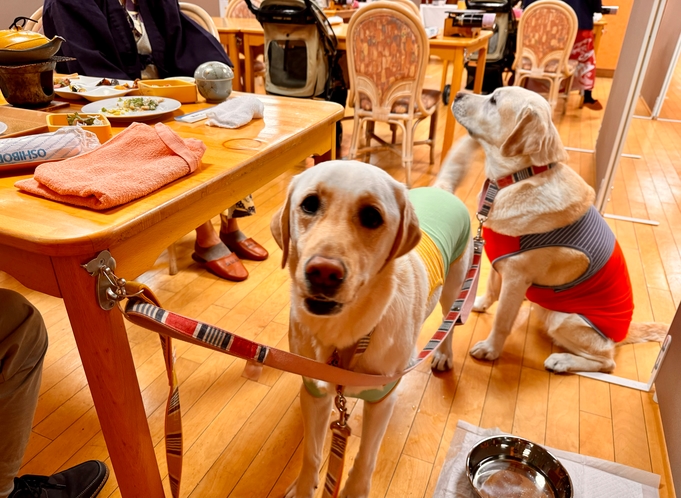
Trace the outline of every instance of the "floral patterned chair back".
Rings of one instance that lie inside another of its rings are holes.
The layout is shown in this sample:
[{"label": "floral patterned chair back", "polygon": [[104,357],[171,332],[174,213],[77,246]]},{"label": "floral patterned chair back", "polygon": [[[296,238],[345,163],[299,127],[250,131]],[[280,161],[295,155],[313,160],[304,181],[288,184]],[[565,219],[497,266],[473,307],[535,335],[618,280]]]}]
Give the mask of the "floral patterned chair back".
[{"label": "floral patterned chair back", "polygon": [[520,18],[517,37],[517,48],[515,61],[516,77],[515,85],[520,85],[528,78],[548,80],[550,84],[549,100],[554,107],[558,94],[558,89],[563,79],[569,79],[570,86],[574,67],[568,60],[576,37],[578,26],[577,16],[572,8],[566,3],[560,0],[540,0],[527,7]]},{"label": "floral patterned chair back", "polygon": [[[402,156],[402,162],[406,172],[406,185],[410,187],[414,145],[430,145],[430,164],[434,163],[434,148],[437,125],[437,105],[441,97],[440,90],[422,89],[429,57],[429,42],[416,8],[398,1],[385,1],[381,0],[362,8],[352,17],[347,29],[346,44],[350,84],[349,101],[354,108],[354,125],[349,154],[350,159],[354,159],[357,155],[369,153],[376,149],[388,147]],[[390,144],[374,133],[375,122],[389,123],[393,134]],[[425,118],[431,118],[428,139],[415,141],[415,128]],[[402,130],[402,144],[395,144],[397,128]],[[359,147],[363,128],[365,140],[364,147]],[[371,146],[371,139],[378,141],[380,146]]]},{"label": "floral patterned chair back", "polygon": [[[255,16],[249,9],[245,1],[243,0],[230,0],[226,8],[224,17],[229,18],[255,18]],[[260,2],[256,0],[251,1],[255,7],[259,6]]]},{"label": "floral patterned chair back", "polygon": [[577,18],[573,9],[567,4],[559,0],[543,0],[532,4],[526,9],[521,18],[518,30],[518,63],[522,69],[543,73],[557,73],[566,66],[577,32]]},{"label": "floral patterned chair back", "polygon": [[380,1],[371,4],[359,10],[351,19],[347,32],[346,41],[351,90],[350,101],[354,103],[355,107],[370,113],[379,121],[387,121],[396,101],[407,99],[409,104],[400,109],[401,113],[413,113],[415,106],[425,113],[420,97],[429,56],[429,47],[428,40],[420,20],[411,9],[400,2]]}]

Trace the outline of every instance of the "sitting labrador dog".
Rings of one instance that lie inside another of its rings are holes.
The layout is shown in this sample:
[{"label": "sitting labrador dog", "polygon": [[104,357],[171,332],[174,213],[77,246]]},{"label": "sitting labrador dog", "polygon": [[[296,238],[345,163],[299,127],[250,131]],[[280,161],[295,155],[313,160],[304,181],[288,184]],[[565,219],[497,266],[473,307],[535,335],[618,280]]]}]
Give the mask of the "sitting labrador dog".
[{"label": "sitting labrador dog", "polygon": [[[473,255],[469,213],[463,203],[451,193],[439,188],[428,187],[409,190],[380,168],[356,161],[330,161],[311,168],[291,180],[285,204],[272,219],[271,230],[283,253],[282,267],[288,262],[291,279],[291,299],[289,345],[293,352],[325,363],[335,354],[341,361],[340,365],[358,372],[389,375],[397,374],[407,368],[415,353],[416,343],[423,323],[440,301],[444,313],[448,312],[459,293]],[[382,388],[346,388],[345,395],[364,399],[362,438],[359,451],[340,496],[358,498],[368,496],[379,447],[387,427],[396,398],[394,382]],[[300,396],[304,426],[304,452],[302,469],[285,496],[300,498],[313,496],[318,485],[323,446],[337,386],[305,377]],[[450,334],[434,353],[433,369],[444,370],[452,367],[452,343]],[[367,336],[370,341],[360,356],[352,355],[359,341]]]},{"label": "sitting labrador dog", "polygon": [[[593,371],[611,372],[615,368],[614,353],[616,344],[663,340],[669,326],[657,323],[632,323],[633,294],[624,257],[612,231],[593,205],[595,192],[580,176],[564,163],[567,155],[551,117],[551,108],[543,96],[519,87],[503,87],[486,96],[458,92],[451,107],[457,121],[467,129],[471,138],[481,145],[485,153],[485,174],[494,183],[491,192],[498,189],[483,228],[486,252],[493,266],[485,294],[475,299],[474,311],[485,312],[494,302],[499,301],[491,332],[486,339],[475,344],[470,353],[475,359],[494,360],[499,357],[525,297],[535,304],[551,338],[568,352],[551,354],[545,361],[545,368],[554,372]],[[463,169],[445,168],[448,172],[447,182],[454,185],[463,174]],[[460,153],[463,149],[470,157],[474,147],[459,145],[459,155],[453,159],[459,164],[467,163]]]}]

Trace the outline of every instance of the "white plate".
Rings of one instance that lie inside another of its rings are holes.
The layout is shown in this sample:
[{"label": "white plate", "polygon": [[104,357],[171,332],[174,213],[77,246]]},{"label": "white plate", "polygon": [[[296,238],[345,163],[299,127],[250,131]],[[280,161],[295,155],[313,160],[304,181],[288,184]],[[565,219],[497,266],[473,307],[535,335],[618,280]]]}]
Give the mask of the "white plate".
[{"label": "white plate", "polygon": [[56,94],[62,97],[70,100],[83,98],[92,102],[122,96],[127,94],[134,89],[119,89],[109,86],[101,86],[90,89],[90,88],[85,92],[73,92],[69,90],[61,89],[55,89]]},{"label": "white plate", "polygon": [[121,97],[119,98],[113,98],[90,103],[82,107],[81,112],[86,113],[100,113],[104,115],[110,120],[141,120],[152,119],[155,117],[175,111],[181,107],[181,103],[175,99],[155,97],[144,97],[156,100],[161,100],[158,106],[155,110],[129,112],[121,115],[117,115],[102,111],[102,108],[115,108],[119,102],[130,99],[139,97]]},{"label": "white plate", "polygon": [[[125,89],[121,90],[117,89],[112,86],[104,85],[97,86],[97,83],[104,78],[99,77],[79,76],[80,77],[69,78],[72,83],[83,87],[87,90],[83,92],[73,92],[68,87],[64,88],[54,88],[56,94],[65,99],[72,100],[85,99],[91,101],[97,101],[110,98],[123,96],[135,89]],[[123,85],[127,83],[132,85],[134,81],[128,80],[119,80],[119,84]]]},{"label": "white plate", "polygon": [[0,122],[0,135],[1,135],[6,131],[8,127],[4,122]]}]

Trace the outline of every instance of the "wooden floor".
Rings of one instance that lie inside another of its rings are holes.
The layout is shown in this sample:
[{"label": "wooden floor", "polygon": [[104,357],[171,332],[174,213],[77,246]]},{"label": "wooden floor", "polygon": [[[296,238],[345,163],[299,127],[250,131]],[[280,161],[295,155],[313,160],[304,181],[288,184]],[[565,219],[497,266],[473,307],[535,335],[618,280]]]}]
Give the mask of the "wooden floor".
[{"label": "wooden floor", "polygon": [[[397,405],[381,450],[370,496],[396,498],[431,497],[458,419],[485,427],[495,427],[559,449],[582,453],[661,474],[661,497],[674,497],[658,409],[650,394],[571,375],[554,375],[544,370],[543,361],[554,349],[542,332],[530,305],[525,303],[500,359],[493,363],[478,361],[468,355],[468,347],[488,334],[494,314],[473,314],[466,325],[455,330],[455,366],[452,372],[434,376],[426,366],[407,375],[399,387]],[[244,362],[208,350],[177,342],[177,359],[185,432],[185,464],[181,496],[258,498],[281,497],[300,469],[302,428],[298,401],[299,377],[266,368],[258,383],[240,377]],[[624,250],[635,291],[635,320],[670,322],[681,299],[681,124],[635,119],[624,152],[642,155],[642,159],[622,159],[608,212],[660,221],[659,227],[608,220]],[[261,263],[246,262],[251,277],[237,284],[215,278],[191,260],[193,233],[178,242],[180,274],[170,277],[165,252],[151,270],[138,278],[154,288],[166,307],[267,344],[286,349],[289,299],[288,273],[280,268],[281,254],[269,232],[269,218],[282,203],[291,176],[310,165],[308,161],[254,193],[258,214],[240,223],[245,231],[267,247],[272,257]],[[93,457],[110,462],[62,301],[27,289],[6,274],[0,273],[0,286],[20,290],[41,310],[49,328],[50,346],[45,360],[40,398],[22,473],[49,474]],[[129,338],[160,467],[167,488],[163,438],[163,412],[167,390],[163,362],[156,334],[130,325]],[[566,116],[554,116],[565,146],[593,149],[603,113],[578,108],[578,95],[571,96]],[[617,375],[646,381],[659,348],[657,343],[617,348]],[[481,157],[457,192],[472,212],[483,178]],[[412,176],[416,185],[430,184],[440,164],[429,165],[427,147],[418,147]],[[372,155],[371,160],[401,180],[405,177],[397,156],[389,152]],[[593,184],[593,155],[571,152],[569,164]],[[361,403],[352,402],[350,456],[356,452],[361,432]],[[438,88],[441,66],[432,61],[426,86]],[[606,103],[611,80],[598,79],[595,96]],[[100,496],[120,496],[113,471]],[[681,74],[677,71],[671,105],[681,105]],[[343,152],[347,152],[353,121],[344,121]],[[422,340],[439,324],[438,311],[426,323]],[[439,155],[446,109],[442,107],[437,151]],[[420,126],[420,135],[427,133],[427,125]]]}]

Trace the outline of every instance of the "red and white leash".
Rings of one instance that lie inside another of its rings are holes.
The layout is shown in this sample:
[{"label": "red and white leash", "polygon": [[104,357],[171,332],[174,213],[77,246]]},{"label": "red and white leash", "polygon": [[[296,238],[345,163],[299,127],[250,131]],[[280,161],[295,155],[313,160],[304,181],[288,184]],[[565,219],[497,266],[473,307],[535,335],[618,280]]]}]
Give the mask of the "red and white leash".
[{"label": "red and white leash", "polygon": [[173,497],[179,496],[182,462],[182,434],[179,399],[171,341],[175,338],[248,360],[246,371],[257,370],[265,365],[302,376],[320,380],[339,386],[336,404],[341,416],[332,426],[335,440],[332,449],[326,488],[331,488],[326,496],[334,497],[338,493],[343,463],[343,454],[350,432],[346,422],[344,399],[342,392],[343,386],[381,386],[397,380],[418,366],[433,352],[456,325],[465,323],[472,309],[479,278],[479,272],[484,242],[477,236],[474,240],[474,256],[459,295],[437,330],[420,353],[403,372],[389,376],[360,373],[338,367],[255,342],[219,328],[185,317],[164,309],[148,287],[135,282],[125,282],[125,288],[116,294],[129,298],[124,313],[129,321],[160,334],[162,343],[170,387],[166,413],[166,445],[169,475]]}]

